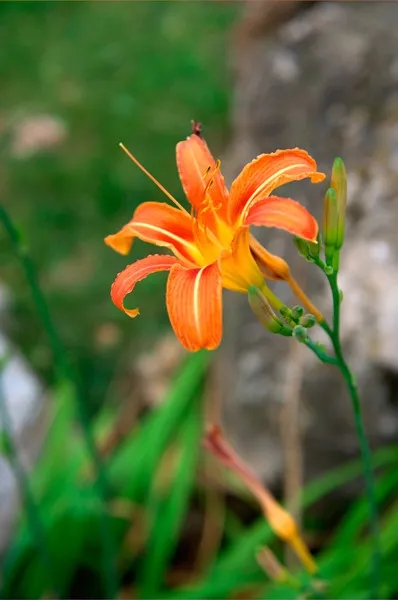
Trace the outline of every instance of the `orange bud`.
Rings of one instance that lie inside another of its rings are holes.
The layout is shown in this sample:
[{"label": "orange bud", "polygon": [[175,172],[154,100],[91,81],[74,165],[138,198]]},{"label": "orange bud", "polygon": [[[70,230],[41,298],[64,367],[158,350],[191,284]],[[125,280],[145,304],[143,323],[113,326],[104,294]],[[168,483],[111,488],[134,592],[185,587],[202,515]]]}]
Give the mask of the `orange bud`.
[{"label": "orange bud", "polygon": [[251,235],[250,238],[250,249],[254,258],[256,261],[264,277],[274,280],[282,280],[286,281],[290,275],[290,268],[286,261],[282,258],[273,254],[267,250]]},{"label": "orange bud", "polygon": [[293,518],[276,500],[272,495],[269,490],[265,488],[261,482],[246,463],[242,460],[225,439],[219,426],[213,425],[209,430],[204,441],[204,445],[208,449],[226,466],[237,474],[247,487],[256,497],[259,502],[271,528],[278,537],[290,545],[309,572],[314,573],[318,569],[306,545],[300,536],[298,528]]}]

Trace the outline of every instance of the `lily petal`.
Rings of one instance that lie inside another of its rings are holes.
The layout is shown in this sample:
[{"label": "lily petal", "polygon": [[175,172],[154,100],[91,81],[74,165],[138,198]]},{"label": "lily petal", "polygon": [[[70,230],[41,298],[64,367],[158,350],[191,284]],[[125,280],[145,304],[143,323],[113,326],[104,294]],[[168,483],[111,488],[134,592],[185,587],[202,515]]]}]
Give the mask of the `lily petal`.
[{"label": "lily petal", "polygon": [[318,233],[318,225],[315,219],[303,205],[289,198],[283,198],[275,196],[269,196],[258,201],[250,206],[244,224],[247,225],[274,227],[287,231],[292,234],[310,241],[315,241]]},{"label": "lily petal", "polygon": [[173,267],[168,278],[166,300],[170,321],[176,335],[184,347],[190,351],[196,351],[204,348],[210,350],[217,348],[221,341],[222,335],[222,291],[221,276],[216,262],[200,269],[188,269],[178,264]]},{"label": "lily petal", "polygon": [[313,183],[317,183],[325,179],[325,174],[318,172],[316,162],[305,150],[297,149],[279,150],[273,153],[260,155],[245,167],[231,185],[229,204],[229,218],[232,223],[239,222],[243,223],[250,207],[253,203],[268,196],[276,188],[292,181],[310,178]]},{"label": "lily petal", "polygon": [[105,243],[120,254],[126,254],[130,251],[134,237],[138,237],[142,240],[160,246],[170,248],[176,256],[185,261],[190,265],[196,264],[200,257],[200,253],[196,246],[192,225],[192,220],[189,215],[165,203],[151,202],[145,202],[138,206],[131,221],[118,232],[105,238]]},{"label": "lily petal", "polygon": [[261,289],[264,283],[264,278],[250,250],[250,234],[249,227],[240,227],[231,244],[231,250],[223,253],[219,260],[220,270],[222,274],[222,282],[224,287],[231,290],[239,292],[246,293],[250,286],[254,286]]},{"label": "lily petal", "polygon": [[127,294],[133,291],[136,283],[142,280],[152,273],[160,271],[169,271],[179,260],[171,255],[150,255],[130,265],[118,274],[111,288],[111,298],[115,305],[129,316],[133,318],[139,314],[139,309],[126,309],[124,306],[124,300]]},{"label": "lily petal", "polygon": [[182,185],[185,193],[192,206],[198,211],[205,198],[205,190],[211,180],[213,181],[208,191],[214,206],[219,206],[220,213],[227,208],[228,193],[224,179],[217,165],[204,140],[196,134],[193,134],[184,141],[178,143],[176,147],[176,154],[177,166]]}]

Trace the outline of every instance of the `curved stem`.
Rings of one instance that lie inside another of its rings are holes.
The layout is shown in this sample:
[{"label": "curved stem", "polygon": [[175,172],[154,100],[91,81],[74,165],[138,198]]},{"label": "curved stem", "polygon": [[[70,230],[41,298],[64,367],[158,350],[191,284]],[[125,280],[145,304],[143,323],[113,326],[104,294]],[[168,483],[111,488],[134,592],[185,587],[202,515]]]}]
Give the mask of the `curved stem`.
[{"label": "curved stem", "polygon": [[303,343],[315,354],[320,361],[326,364],[330,364],[338,366],[338,362],[335,357],[331,356],[326,352],[318,345],[309,338],[307,338]]},{"label": "curved stem", "polygon": [[340,306],[341,302],[340,293],[337,282],[337,273],[328,276],[333,299],[333,328],[332,330],[326,322],[320,324],[328,334],[332,342],[337,361],[337,365],[345,381],[351,400],[354,416],[356,430],[361,452],[366,490],[369,505],[370,515],[370,529],[372,548],[372,598],[378,598],[380,580],[381,558],[379,539],[379,523],[374,478],[371,460],[372,458],[369,443],[366,435],[357,385],[354,377],[344,357],[341,345],[340,334]]}]

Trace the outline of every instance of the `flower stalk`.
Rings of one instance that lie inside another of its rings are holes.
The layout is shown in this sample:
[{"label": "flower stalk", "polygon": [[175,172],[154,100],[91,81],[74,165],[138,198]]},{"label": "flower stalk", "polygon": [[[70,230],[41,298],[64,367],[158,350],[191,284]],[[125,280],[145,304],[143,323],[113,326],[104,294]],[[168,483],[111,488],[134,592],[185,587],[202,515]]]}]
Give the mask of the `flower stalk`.
[{"label": "flower stalk", "polygon": [[324,348],[314,342],[307,336],[297,334],[297,327],[293,332],[294,337],[306,345],[322,362],[336,366],[342,375],[348,391],[353,411],[356,433],[361,454],[366,493],[369,507],[369,516],[372,557],[371,594],[374,599],[379,597],[381,561],[379,521],[374,478],[371,461],[371,450],[366,434],[357,384],[354,376],[343,354],[340,332],[340,316],[342,297],[342,293],[338,285],[338,275],[340,259],[340,252],[344,241],[346,217],[347,189],[347,178],[345,166],[341,158],[336,158],[333,164],[331,179],[331,187],[327,190],[324,203],[323,240],[324,262],[319,255],[312,254],[308,242],[304,240],[294,240],[301,255],[318,266],[326,275],[332,295],[333,307],[332,327],[324,318],[319,323],[329,338],[333,348],[334,354],[330,355]]},{"label": "flower stalk", "polygon": [[358,388],[355,378],[343,354],[340,336],[340,316],[341,296],[337,280],[337,273],[327,276],[333,299],[333,330],[325,321],[321,325],[331,340],[334,349],[336,365],[340,372],[345,382],[351,402],[353,412],[356,431],[362,459],[366,494],[369,507],[369,518],[372,553],[371,597],[378,599],[379,595],[381,572],[381,559],[379,519],[372,462],[371,450],[365,429]]}]

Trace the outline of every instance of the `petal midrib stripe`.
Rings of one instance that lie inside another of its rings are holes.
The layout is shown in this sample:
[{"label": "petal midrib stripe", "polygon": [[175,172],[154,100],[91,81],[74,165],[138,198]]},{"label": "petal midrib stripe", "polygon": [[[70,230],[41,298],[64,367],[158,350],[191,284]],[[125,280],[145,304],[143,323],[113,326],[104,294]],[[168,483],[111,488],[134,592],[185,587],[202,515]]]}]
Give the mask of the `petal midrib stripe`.
[{"label": "petal midrib stripe", "polygon": [[170,238],[178,242],[183,245],[196,251],[198,250],[195,244],[186,240],[183,238],[176,235],[172,233],[168,230],[157,226],[145,223],[139,222],[135,222],[130,226],[133,228],[137,226],[145,228],[165,234]]},{"label": "petal midrib stripe", "polygon": [[202,339],[201,333],[200,310],[200,304],[199,300],[200,292],[200,283],[203,272],[205,267],[199,270],[195,280],[193,291],[193,312],[195,325],[197,332],[199,341]]},{"label": "petal midrib stripe", "polygon": [[292,169],[309,166],[305,163],[296,163],[283,168],[276,172],[262,183],[251,195],[246,203],[245,208],[252,202],[257,195],[275,179],[277,179],[281,175]]}]

